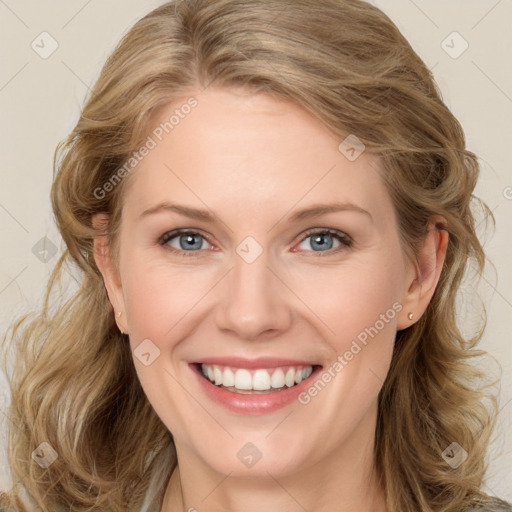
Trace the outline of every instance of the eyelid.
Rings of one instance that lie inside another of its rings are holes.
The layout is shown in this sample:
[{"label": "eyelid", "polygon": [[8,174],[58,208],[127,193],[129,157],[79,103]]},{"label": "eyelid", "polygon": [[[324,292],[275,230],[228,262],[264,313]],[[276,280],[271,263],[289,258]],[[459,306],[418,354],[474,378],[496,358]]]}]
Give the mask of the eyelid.
[{"label": "eyelid", "polygon": [[[298,235],[298,244],[302,243],[308,237],[315,234],[328,234],[340,240],[341,246],[335,249],[331,249],[327,251],[299,251],[295,250],[294,252],[301,252],[312,253],[321,256],[327,256],[336,254],[342,250],[351,248],[354,243],[352,237],[343,231],[332,228],[315,227],[307,230]],[[167,232],[160,236],[157,240],[160,246],[165,246],[169,240],[184,234],[197,234],[204,238],[210,245],[215,246],[211,239],[211,237],[200,229],[196,228],[178,228]],[[181,256],[189,257],[199,256],[202,250],[196,251],[183,251],[169,246],[169,250]]]},{"label": "eyelid", "polygon": [[[201,236],[206,240],[213,246],[214,245],[209,235],[199,229],[193,228],[177,228],[177,229],[169,231],[160,236],[157,241],[160,245],[164,245],[170,240],[180,235],[185,234],[197,234]],[[197,251],[184,251],[187,252],[199,252]],[[177,249],[174,250],[178,251]]]},{"label": "eyelid", "polygon": [[300,234],[300,241],[302,241],[309,236],[313,234],[325,234],[325,233],[333,235],[345,241],[346,243],[351,244],[353,243],[353,238],[343,231],[337,229],[331,228],[312,228]]}]

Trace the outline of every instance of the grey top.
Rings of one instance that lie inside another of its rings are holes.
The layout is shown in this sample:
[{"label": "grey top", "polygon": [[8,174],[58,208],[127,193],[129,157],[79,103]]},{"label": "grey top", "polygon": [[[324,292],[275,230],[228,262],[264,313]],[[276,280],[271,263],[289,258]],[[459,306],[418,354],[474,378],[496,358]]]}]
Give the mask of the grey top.
[{"label": "grey top", "polygon": [[474,509],[474,512],[512,512],[512,504],[511,504],[498,498],[492,497],[491,498],[489,505],[483,505],[480,507]]}]

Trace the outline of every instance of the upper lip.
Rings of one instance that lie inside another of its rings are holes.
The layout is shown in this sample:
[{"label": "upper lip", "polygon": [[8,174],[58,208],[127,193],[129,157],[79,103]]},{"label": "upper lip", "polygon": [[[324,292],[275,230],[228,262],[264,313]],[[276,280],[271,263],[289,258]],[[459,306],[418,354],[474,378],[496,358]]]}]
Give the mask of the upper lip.
[{"label": "upper lip", "polygon": [[261,356],[256,358],[232,357],[209,357],[194,361],[191,363],[211,365],[228,366],[238,368],[256,369],[275,368],[283,366],[314,366],[319,364],[311,361],[267,356]]}]

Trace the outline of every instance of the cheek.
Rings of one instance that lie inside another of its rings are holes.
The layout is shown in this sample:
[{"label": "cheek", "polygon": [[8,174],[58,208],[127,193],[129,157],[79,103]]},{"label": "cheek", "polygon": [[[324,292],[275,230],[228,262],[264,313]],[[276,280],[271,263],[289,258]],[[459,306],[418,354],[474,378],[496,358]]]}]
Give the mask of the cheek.
[{"label": "cheek", "polygon": [[208,289],[208,278],[206,272],[199,272],[191,268],[180,267],[165,261],[156,261],[152,262],[141,255],[141,257],[134,256],[126,261],[125,272],[123,279],[123,289],[130,334],[140,337],[152,337],[159,339],[176,337],[171,332],[180,321],[186,321],[186,316]]},{"label": "cheek", "polygon": [[330,363],[316,381],[300,396],[300,402],[311,417],[315,417],[320,425],[337,425],[336,429],[327,427],[319,432],[318,442],[334,446],[338,443],[340,438],[353,431],[372,406],[376,407],[378,394],[385,380],[391,361],[396,333],[396,318],[402,308],[399,294],[401,278],[399,263],[392,264],[390,260],[384,263],[381,257],[372,264],[368,261],[360,265],[353,265],[337,273],[331,273],[330,279],[323,284],[329,286],[321,293],[309,294],[308,304],[315,304],[314,313],[326,324],[324,340],[329,344],[331,351]]},{"label": "cheek", "polygon": [[[122,270],[123,288],[130,340],[137,375],[145,393],[156,412],[170,431],[178,438],[186,438],[187,427],[184,418],[196,417],[204,413],[194,400],[190,400],[180,383],[182,379],[179,366],[179,351],[177,347],[182,339],[186,339],[191,326],[189,320],[193,312],[193,306],[204,293],[197,288],[197,279],[192,283],[191,274],[165,262],[154,263],[142,255],[133,254],[125,260]],[[147,366],[143,359],[143,354],[149,354],[146,361]]]},{"label": "cheek", "polygon": [[[403,279],[400,258],[385,258],[380,254],[340,268],[335,272],[330,269],[323,278],[319,273],[315,279],[317,287],[313,287],[313,280],[301,287],[300,293],[317,318],[316,325],[324,324],[322,332],[331,352],[331,366],[328,375],[324,375],[329,390],[324,396],[337,397],[330,401],[322,399],[315,400],[316,390],[311,390],[311,395],[304,396],[304,402],[315,401],[312,408],[326,422],[336,416],[338,424],[350,430],[376,399],[389,369],[395,341],[397,317],[402,308],[400,293]],[[323,389],[321,384],[317,389]]]},{"label": "cheek", "polygon": [[385,329],[379,321],[377,328],[391,331],[395,329],[397,313],[400,309],[402,275],[398,259],[395,263],[390,259],[372,257],[335,268],[329,268],[297,273],[296,278],[292,278],[294,292],[305,302],[317,319],[311,321],[318,325],[320,319],[325,325],[326,338],[335,340],[337,351],[344,349],[345,344],[376,323],[384,315]]}]

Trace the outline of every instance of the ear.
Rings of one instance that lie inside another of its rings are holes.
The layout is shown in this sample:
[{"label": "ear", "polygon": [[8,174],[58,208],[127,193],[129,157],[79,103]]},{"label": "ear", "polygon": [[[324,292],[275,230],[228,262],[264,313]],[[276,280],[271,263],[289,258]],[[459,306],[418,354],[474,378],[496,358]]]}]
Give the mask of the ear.
[{"label": "ear", "polygon": [[[113,308],[116,321],[121,332],[128,333],[125,325],[126,319],[122,314],[125,310],[124,300],[119,272],[111,256],[108,240],[107,233],[109,218],[108,214],[104,213],[99,213],[92,216],[93,229],[98,230],[98,234],[94,238],[94,249],[93,253],[95,262],[102,275],[109,300]],[[120,316],[117,314],[121,312]]]},{"label": "ear", "polygon": [[[409,261],[404,290],[401,303],[403,307],[397,322],[397,330],[407,328],[419,319],[427,308],[434,293],[440,277],[444,262],[448,245],[449,235],[446,229],[447,221],[443,216],[433,216],[429,222],[428,231],[418,255],[417,261]],[[408,318],[409,313],[413,313],[413,319]]]}]

